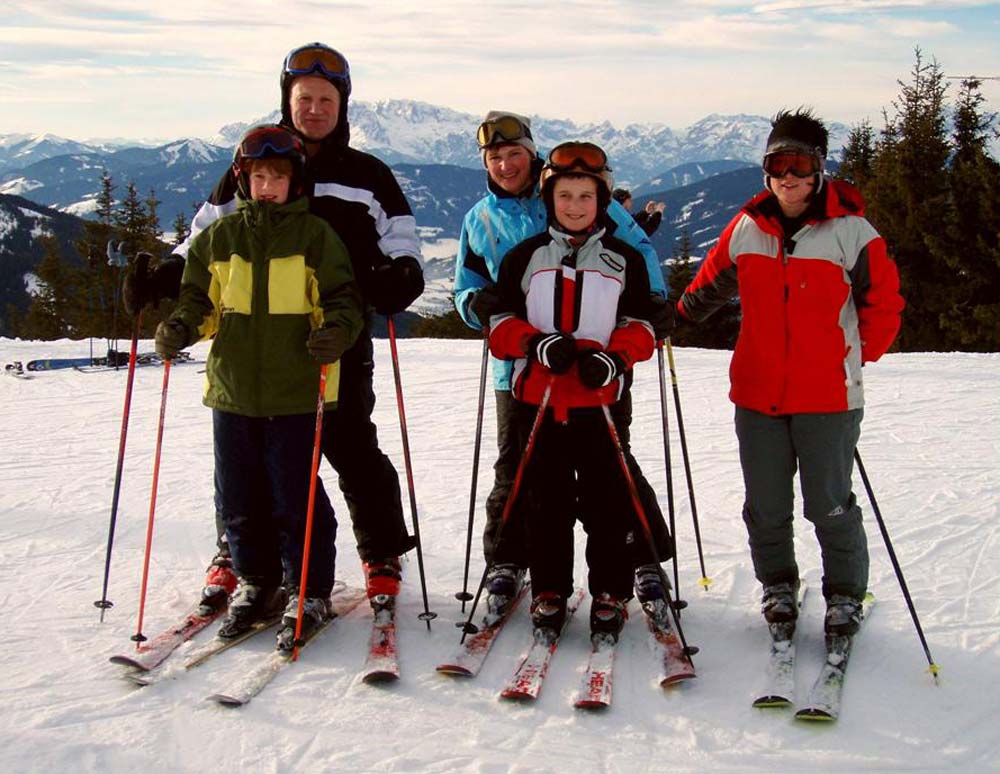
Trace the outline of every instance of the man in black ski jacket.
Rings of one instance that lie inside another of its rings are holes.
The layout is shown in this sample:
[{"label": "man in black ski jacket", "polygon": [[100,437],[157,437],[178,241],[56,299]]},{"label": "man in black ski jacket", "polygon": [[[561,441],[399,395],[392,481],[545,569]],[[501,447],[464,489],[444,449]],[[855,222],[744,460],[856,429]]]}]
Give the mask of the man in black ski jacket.
[{"label": "man in black ski jacket", "polygon": [[[297,131],[306,144],[305,187],[312,212],[327,221],[345,243],[366,308],[364,328],[356,343],[341,357],[340,388],[337,410],[324,414],[323,453],[339,475],[365,572],[369,597],[398,594],[400,578],[399,556],[415,546],[403,518],[398,473],[379,447],[376,428],[371,419],[375,398],[373,387],[373,350],[370,327],[372,310],[388,316],[403,311],[422,293],[424,284],[415,219],[392,171],[375,157],[349,147],[348,101],[352,85],[348,63],[338,51],[317,42],[293,50],[286,57],[280,78],[282,124]],[[217,219],[236,210],[236,177],[229,169],[193,219],[191,235],[144,278],[126,275],[123,293],[126,309],[133,315],[146,305],[177,296],[187,250],[193,237]],[[218,512],[219,552],[209,568],[203,593],[203,606],[219,608],[236,585]],[[319,329],[310,339],[310,350],[323,351],[325,329]]]}]

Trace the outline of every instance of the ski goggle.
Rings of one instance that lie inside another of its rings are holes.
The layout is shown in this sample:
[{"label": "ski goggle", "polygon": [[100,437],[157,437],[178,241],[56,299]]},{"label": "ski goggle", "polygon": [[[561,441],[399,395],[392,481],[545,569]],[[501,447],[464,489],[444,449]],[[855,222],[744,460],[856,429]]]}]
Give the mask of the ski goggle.
[{"label": "ski goggle", "polygon": [[529,128],[514,116],[503,116],[498,118],[485,121],[479,126],[477,133],[477,142],[480,150],[501,142],[513,142],[522,138],[533,139]]},{"label": "ski goggle", "polygon": [[605,152],[598,146],[588,142],[566,142],[557,146],[550,152],[546,166],[560,172],[565,172],[575,169],[582,169],[594,173],[599,173],[610,170]]},{"label": "ski goggle", "polygon": [[239,158],[257,159],[269,156],[284,156],[289,154],[303,151],[302,144],[300,140],[288,131],[279,127],[263,127],[250,131],[242,140],[239,147]]},{"label": "ski goggle", "polygon": [[308,45],[295,50],[288,54],[284,63],[284,73],[291,75],[300,76],[319,72],[328,78],[346,80],[350,78],[350,70],[347,60],[340,54],[334,50],[324,46],[314,45]]},{"label": "ski goggle", "polygon": [[763,169],[768,176],[780,178],[789,173],[798,178],[806,178],[818,174],[820,170],[820,162],[815,154],[785,151],[767,154],[764,158]]}]

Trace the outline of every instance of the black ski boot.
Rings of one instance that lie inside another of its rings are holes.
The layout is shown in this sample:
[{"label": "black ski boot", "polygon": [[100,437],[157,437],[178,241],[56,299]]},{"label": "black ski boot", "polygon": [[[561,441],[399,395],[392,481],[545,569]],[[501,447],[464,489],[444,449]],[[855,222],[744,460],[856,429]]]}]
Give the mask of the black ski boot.
[{"label": "black ski boot", "polygon": [[860,627],[862,615],[862,601],[850,596],[837,594],[832,594],[827,599],[827,607],[824,624],[826,634],[836,636],[850,636],[856,634]]},{"label": "black ski boot", "polygon": [[485,585],[487,593],[486,603],[489,615],[497,619],[502,618],[506,613],[522,587],[526,572],[524,568],[510,563],[494,564],[488,572]]},{"label": "black ski boot", "polygon": [[607,593],[600,593],[592,599],[590,615],[591,638],[593,642],[597,638],[617,642],[620,634],[628,617],[627,610],[627,602],[617,598]]},{"label": "black ski boot", "polygon": [[258,622],[273,618],[281,613],[285,603],[285,593],[283,587],[273,587],[267,588],[245,580],[241,580],[229,603],[228,610],[217,633],[219,637],[226,639],[237,637],[250,629]]},{"label": "black ski boot", "polygon": [[[300,635],[303,640],[308,638],[311,634],[334,616],[329,599],[325,597],[307,597],[303,600],[303,616],[302,627]],[[277,635],[277,649],[283,651],[291,651],[295,645],[295,632],[297,623],[298,605],[298,594],[293,592],[289,595],[289,599]]]},{"label": "black ski boot", "polygon": [[567,600],[556,592],[541,592],[534,597],[531,604],[530,612],[536,639],[542,637],[550,641],[558,637],[565,621],[566,616]]},{"label": "black ski boot", "polygon": [[797,620],[798,612],[798,602],[797,598],[799,586],[798,579],[794,582],[787,582],[764,585],[761,607],[762,613],[769,624],[778,623],[791,623]]}]

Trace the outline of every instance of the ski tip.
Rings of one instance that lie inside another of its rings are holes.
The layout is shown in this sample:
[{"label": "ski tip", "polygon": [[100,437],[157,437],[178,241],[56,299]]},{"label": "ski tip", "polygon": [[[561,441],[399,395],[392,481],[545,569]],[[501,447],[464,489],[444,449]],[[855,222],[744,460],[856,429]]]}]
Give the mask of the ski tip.
[{"label": "ski tip", "polygon": [[661,687],[668,688],[681,685],[683,683],[696,677],[695,673],[691,672],[689,673],[685,673],[672,675],[662,678],[660,682]]},{"label": "ski tip", "polygon": [[126,667],[137,670],[141,672],[147,671],[147,668],[142,663],[131,657],[123,655],[114,655],[109,658],[110,663]]},{"label": "ski tip", "polygon": [[794,703],[789,699],[779,695],[767,695],[755,699],[752,704],[753,708],[776,709],[781,709],[791,707]]},{"label": "ski tip", "polygon": [[451,664],[441,664],[436,667],[436,672],[441,674],[453,676],[468,677],[474,676],[473,672],[465,667]]},{"label": "ski tip", "polygon": [[836,720],[836,716],[824,710],[816,708],[804,708],[795,713],[795,719],[810,722],[831,722]]},{"label": "ski tip", "polygon": [[505,690],[500,694],[500,698],[509,701],[517,703],[530,703],[534,701],[536,697],[530,693],[514,690]]},{"label": "ski tip", "polygon": [[374,685],[385,684],[394,682],[399,679],[399,674],[391,671],[373,671],[363,675],[362,680],[365,684]]},{"label": "ski tip", "polygon": [[611,705],[608,703],[600,700],[590,699],[581,699],[574,702],[574,707],[578,709],[590,711],[599,711],[608,709]]},{"label": "ski tip", "polygon": [[223,694],[213,694],[207,697],[207,701],[212,701],[222,706],[231,707],[238,707],[242,706],[246,703],[239,699]]}]

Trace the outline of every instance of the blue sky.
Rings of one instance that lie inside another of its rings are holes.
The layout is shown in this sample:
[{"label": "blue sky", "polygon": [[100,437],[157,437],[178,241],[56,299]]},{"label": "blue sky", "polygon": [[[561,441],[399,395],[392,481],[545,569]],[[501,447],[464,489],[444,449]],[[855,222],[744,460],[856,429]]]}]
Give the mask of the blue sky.
[{"label": "blue sky", "polygon": [[[658,122],[679,129],[711,113],[771,114],[779,107],[807,103],[828,119],[853,123],[868,117],[876,126],[913,66],[915,46],[939,62],[947,75],[1000,75],[1000,3],[874,0],[777,0],[760,2],[660,0],[465,1],[451,0],[328,2],[313,0],[214,2],[207,0],[172,0],[168,2],[12,0],[0,21],[0,134],[46,131],[75,139],[99,137],[160,138],[213,135],[226,122],[254,120],[277,107],[279,67],[289,48],[317,39],[339,48],[351,61],[356,99],[411,98],[479,114],[495,107],[575,121]],[[992,110],[1000,103],[1000,81],[985,81],[983,91]]]}]

